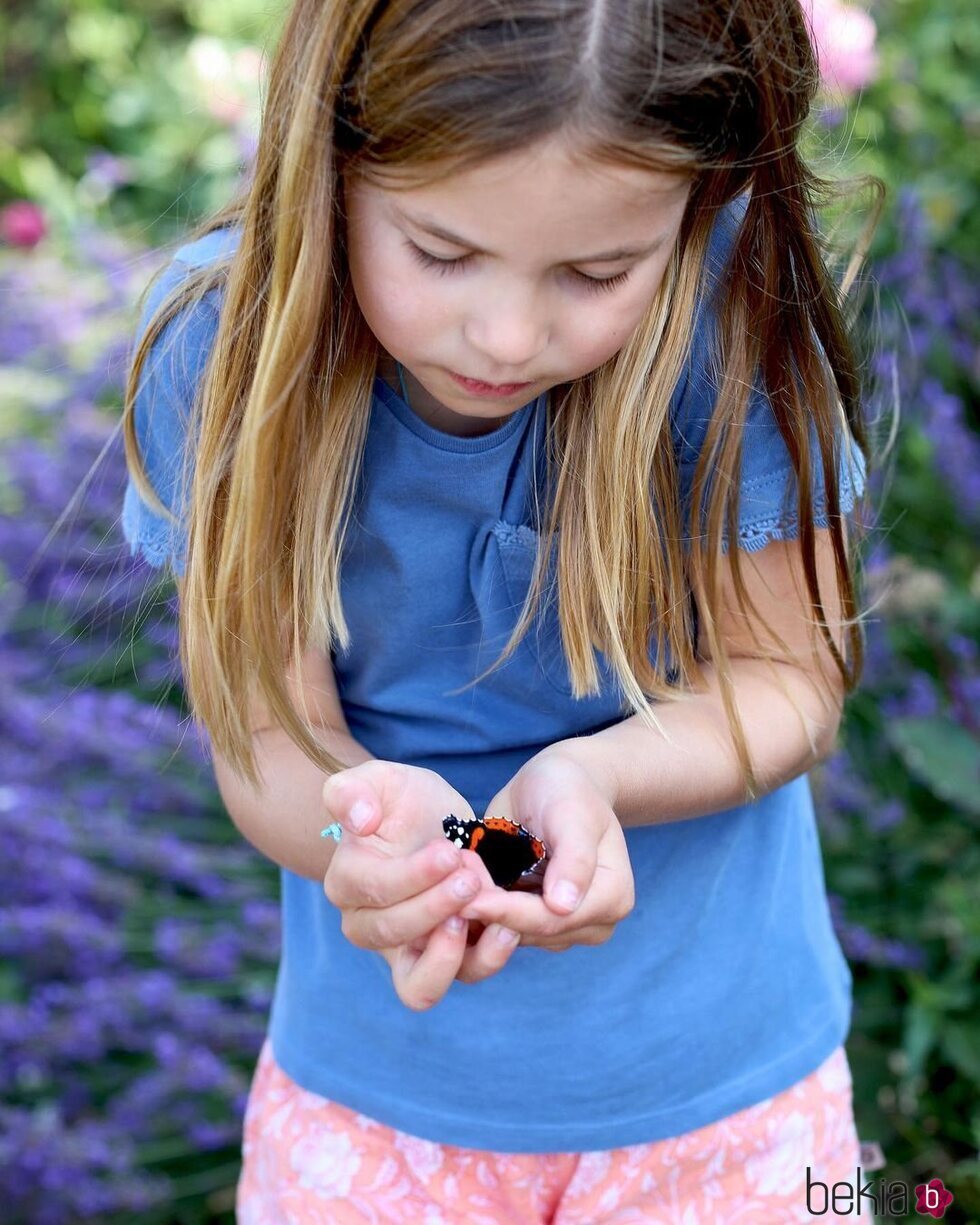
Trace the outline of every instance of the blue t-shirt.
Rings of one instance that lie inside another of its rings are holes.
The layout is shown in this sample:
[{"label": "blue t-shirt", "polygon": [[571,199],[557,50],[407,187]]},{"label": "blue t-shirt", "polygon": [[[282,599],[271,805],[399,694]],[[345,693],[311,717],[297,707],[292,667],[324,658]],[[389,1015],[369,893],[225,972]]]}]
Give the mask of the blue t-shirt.
[{"label": "blue t-shirt", "polygon": [[[624,831],[635,879],[635,907],[606,944],[555,953],[519,946],[502,972],[476,985],[455,982],[434,1009],[413,1013],[398,1000],[382,957],[349,944],[319,882],[281,870],[282,948],[269,1033],[278,1064],[301,1086],[396,1128],[431,1141],[510,1153],[607,1149],[671,1137],[699,1128],[780,1092],[814,1070],[845,1039],[851,1021],[851,976],[831,924],[809,780],[804,774],[753,803],[695,819],[630,828]],[[349,731],[374,755],[436,770],[469,800],[478,814],[529,757],[555,741],[600,730],[630,715],[601,655],[602,693],[575,701],[562,654],[556,608],[549,603],[507,663],[473,688],[455,693],[501,653],[527,593],[538,540],[532,521],[532,482],[542,476],[547,402],[542,395],[485,436],[460,437],[434,429],[379,378],[375,381],[364,463],[342,564],[341,593],[352,645],[332,660]],[[155,345],[136,404],[136,422],[154,487],[172,509],[183,505],[174,484],[183,418],[218,316],[214,299],[166,329]],[[745,440],[739,545],[750,550],[797,532],[782,503],[793,473],[765,397],[755,394]],[[705,338],[710,316],[701,315],[689,370],[675,392],[672,419],[685,485],[713,404]],[[122,523],[133,550],[183,571],[183,536],[149,512],[129,486]],[[168,288],[236,240],[225,231],[183,247],[148,302],[141,325]],[[853,444],[841,465],[842,508],[849,511],[863,483],[863,462]],[[717,227],[713,259],[723,248],[731,209]]]}]

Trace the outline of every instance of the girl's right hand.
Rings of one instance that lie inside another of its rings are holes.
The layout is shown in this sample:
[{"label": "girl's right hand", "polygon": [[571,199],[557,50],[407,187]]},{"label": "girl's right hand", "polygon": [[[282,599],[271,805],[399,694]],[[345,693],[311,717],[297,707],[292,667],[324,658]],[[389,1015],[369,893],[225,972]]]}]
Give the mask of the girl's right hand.
[{"label": "girl's right hand", "polygon": [[[444,995],[460,970],[467,947],[468,922],[459,916],[483,890],[498,890],[478,854],[451,845],[442,831],[442,818],[450,813],[470,820],[476,815],[464,797],[434,771],[391,761],[373,759],[329,777],[322,790],[328,820],[340,823],[344,830],[322,882],[327,899],[341,911],[343,935],[355,946],[379,952],[389,964],[396,993],[405,1005],[418,1012],[433,1007]],[[466,979],[469,984],[501,970],[517,944],[483,940],[485,964],[473,968]],[[373,814],[361,832],[352,831],[350,811],[359,800],[370,805]]]}]

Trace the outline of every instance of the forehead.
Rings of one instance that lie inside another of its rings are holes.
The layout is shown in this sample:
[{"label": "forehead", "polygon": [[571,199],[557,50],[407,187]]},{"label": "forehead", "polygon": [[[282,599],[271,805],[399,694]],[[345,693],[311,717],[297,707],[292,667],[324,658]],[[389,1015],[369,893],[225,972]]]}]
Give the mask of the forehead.
[{"label": "forehead", "polygon": [[647,241],[657,236],[671,220],[680,218],[692,179],[685,173],[603,163],[580,154],[563,142],[550,140],[524,150],[495,158],[476,166],[451,171],[430,182],[420,182],[408,172],[387,172],[380,181],[357,180],[354,191],[396,223],[406,216],[423,217],[492,250],[533,246],[537,252],[591,243],[597,249],[611,245],[608,240]]}]

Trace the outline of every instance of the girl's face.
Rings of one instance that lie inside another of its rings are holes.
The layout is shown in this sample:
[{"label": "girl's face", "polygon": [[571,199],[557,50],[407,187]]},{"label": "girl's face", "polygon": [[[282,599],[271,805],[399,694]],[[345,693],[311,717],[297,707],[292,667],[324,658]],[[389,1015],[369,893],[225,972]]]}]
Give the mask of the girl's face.
[{"label": "girl's face", "polygon": [[[687,176],[573,161],[568,145],[554,138],[527,151],[499,158],[425,188],[386,190],[359,178],[344,182],[349,264],[356,300],[383,353],[378,373],[397,390],[396,360],[402,364],[412,409],[436,428],[459,435],[487,434],[551,386],[587,375],[617,353],[639,323],[661,283],[681,224],[691,182]],[[524,384],[494,396],[479,395],[452,375],[496,385]]]}]

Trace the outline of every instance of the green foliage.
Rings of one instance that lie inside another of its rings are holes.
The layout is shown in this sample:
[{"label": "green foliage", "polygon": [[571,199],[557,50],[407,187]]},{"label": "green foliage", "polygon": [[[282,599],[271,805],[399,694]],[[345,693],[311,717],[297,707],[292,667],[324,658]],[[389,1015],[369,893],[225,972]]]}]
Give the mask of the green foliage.
[{"label": "green foliage", "polygon": [[933,225],[937,245],[975,264],[980,246],[980,161],[975,154],[980,128],[980,94],[976,82],[976,66],[980,57],[980,25],[973,0],[946,0],[942,5],[930,0],[880,0],[872,8],[879,26],[880,73],[852,113],[851,140],[865,169],[879,175],[893,191],[913,181]]},{"label": "green foliage", "polygon": [[[148,244],[163,243],[228,197],[248,152],[224,122],[205,108],[208,90],[195,71],[193,49],[202,39],[221,36],[226,52],[272,44],[282,12],[258,0],[186,0],[152,0],[135,8],[118,0],[47,0],[30,4],[17,0],[0,18],[7,63],[0,82],[0,200],[27,197],[43,204],[51,221],[69,231],[79,217],[126,230]],[[109,187],[90,169],[93,152],[117,159]]]},{"label": "green foliage", "polygon": [[935,795],[975,817],[980,816],[980,760],[976,738],[960,725],[948,718],[907,718],[894,721],[888,728],[888,734],[910,772],[926,784]]}]

